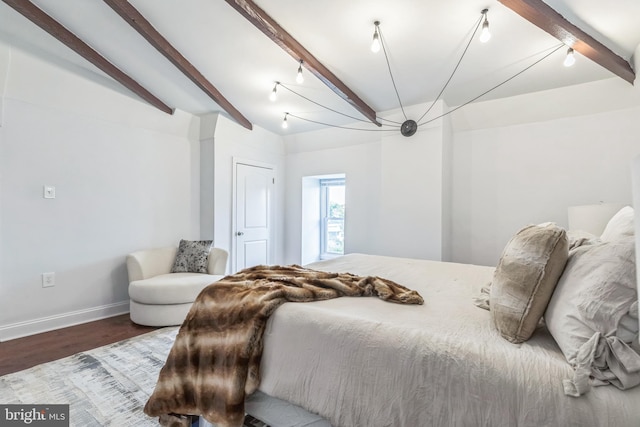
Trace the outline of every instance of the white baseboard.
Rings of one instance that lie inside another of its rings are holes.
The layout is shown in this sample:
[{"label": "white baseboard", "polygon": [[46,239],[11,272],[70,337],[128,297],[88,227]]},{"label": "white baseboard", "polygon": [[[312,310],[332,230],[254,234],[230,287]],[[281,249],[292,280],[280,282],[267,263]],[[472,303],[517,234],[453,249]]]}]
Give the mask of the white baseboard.
[{"label": "white baseboard", "polygon": [[0,326],[0,342],[4,342],[10,340],[27,336],[50,331],[93,321],[124,314],[129,312],[129,300],[125,301],[56,315],[2,326]]}]

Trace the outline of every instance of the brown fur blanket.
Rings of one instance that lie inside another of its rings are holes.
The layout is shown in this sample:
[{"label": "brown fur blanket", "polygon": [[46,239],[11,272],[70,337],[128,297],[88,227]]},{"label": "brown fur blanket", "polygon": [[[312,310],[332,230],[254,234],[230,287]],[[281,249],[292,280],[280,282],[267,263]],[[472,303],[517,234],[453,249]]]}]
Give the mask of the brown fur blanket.
[{"label": "brown fur blanket", "polygon": [[267,320],[276,308],[286,302],[304,302],[330,299],[342,296],[376,296],[387,301],[405,304],[423,304],[423,299],[418,293],[389,280],[377,277],[362,277],[346,273],[327,273],[293,266],[256,266],[226,277],[206,287],[197,298],[181,327],[165,364],[161,371],[154,391],[143,410],[147,415],[160,417],[160,424],[167,426],[188,425],[188,415],[202,415],[208,421],[221,427],[242,426],[245,396],[257,390],[260,379],[259,369],[263,347],[263,334]]}]

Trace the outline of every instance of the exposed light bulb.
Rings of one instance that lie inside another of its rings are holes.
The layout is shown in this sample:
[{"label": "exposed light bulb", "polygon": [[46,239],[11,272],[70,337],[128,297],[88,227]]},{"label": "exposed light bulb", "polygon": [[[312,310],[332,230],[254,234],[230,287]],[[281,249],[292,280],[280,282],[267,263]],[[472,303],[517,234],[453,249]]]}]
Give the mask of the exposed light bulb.
[{"label": "exposed light bulb", "polygon": [[283,129],[287,129],[288,128],[288,124],[287,119],[288,113],[285,113],[285,115],[282,123],[282,127]]},{"label": "exposed light bulb", "polygon": [[480,42],[485,43],[491,38],[491,34],[489,30],[489,23],[487,18],[487,14],[488,10],[486,9],[481,12],[484,16],[484,23],[483,21],[481,33],[479,38]]},{"label": "exposed light bulb", "polygon": [[274,102],[275,101],[277,100],[277,88],[278,84],[276,81],[276,84],[274,86],[272,91],[269,96],[270,101]]},{"label": "exposed light bulb", "polygon": [[304,81],[304,79],[302,71],[302,65],[303,61],[301,60],[300,59],[300,64],[298,68],[296,79],[296,81],[298,84],[302,84]]},{"label": "exposed light bulb", "polygon": [[378,31],[379,21],[374,21],[375,29],[371,46],[371,51],[374,53],[380,52],[379,51],[381,47],[381,44]]},{"label": "exposed light bulb", "polygon": [[574,51],[572,48],[568,48],[566,56],[564,60],[563,64],[565,67],[569,67],[575,64],[576,59],[575,58]]},{"label": "exposed light bulb", "polygon": [[488,23],[486,20],[483,24],[483,27],[479,38],[480,42],[485,43],[490,40],[491,36],[491,34],[489,30]]}]

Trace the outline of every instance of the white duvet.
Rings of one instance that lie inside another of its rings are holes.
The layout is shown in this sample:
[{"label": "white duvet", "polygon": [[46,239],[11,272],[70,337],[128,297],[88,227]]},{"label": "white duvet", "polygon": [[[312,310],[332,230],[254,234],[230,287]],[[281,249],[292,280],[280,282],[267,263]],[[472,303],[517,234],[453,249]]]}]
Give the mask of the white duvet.
[{"label": "white duvet", "polygon": [[340,298],[328,301],[305,303],[286,303],[273,314],[266,328],[260,390],[272,396],[290,401],[324,417],[335,427],[510,426],[640,426],[640,386],[624,392],[610,386],[595,388],[579,398],[565,396],[561,380],[572,377],[572,369],[545,328],[539,328],[528,342],[516,345],[501,338],[491,323],[488,311],[476,307],[473,302],[481,287],[491,280],[494,268],[452,263],[353,254],[307,266],[314,269],[385,277],[420,292],[426,303],[421,306],[398,305],[373,298]]}]

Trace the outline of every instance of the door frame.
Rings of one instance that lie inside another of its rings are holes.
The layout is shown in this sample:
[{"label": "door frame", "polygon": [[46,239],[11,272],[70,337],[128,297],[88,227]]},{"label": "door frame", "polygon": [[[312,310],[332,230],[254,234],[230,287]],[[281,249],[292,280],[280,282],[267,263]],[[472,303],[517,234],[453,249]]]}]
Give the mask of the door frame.
[{"label": "door frame", "polygon": [[[252,160],[240,157],[232,156],[232,193],[230,242],[231,240],[230,257],[230,262],[232,273],[237,272],[236,242],[237,224],[236,213],[237,215],[237,165],[239,164],[271,170],[275,181],[276,171],[276,167],[274,164]],[[270,205],[269,244],[269,263],[273,263],[273,257],[275,246],[274,220],[275,214],[275,196],[276,186],[274,185],[272,189]]]}]

